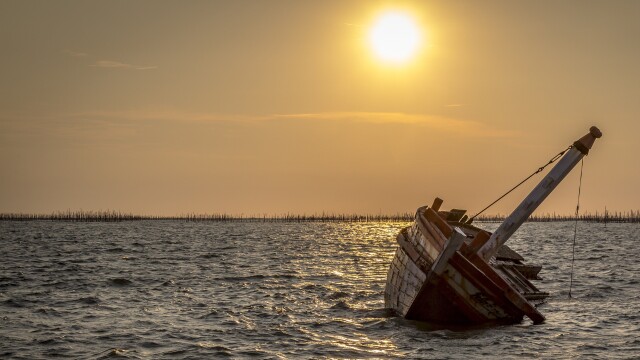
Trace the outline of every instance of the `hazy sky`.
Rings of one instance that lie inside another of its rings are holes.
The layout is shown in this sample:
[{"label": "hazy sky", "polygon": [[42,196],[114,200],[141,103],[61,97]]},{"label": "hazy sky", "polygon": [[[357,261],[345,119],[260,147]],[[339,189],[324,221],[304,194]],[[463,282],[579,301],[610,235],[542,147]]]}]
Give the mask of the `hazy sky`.
[{"label": "hazy sky", "polygon": [[[250,214],[313,213],[382,213],[411,212],[438,196],[445,199],[445,206],[479,210],[596,125],[605,133],[585,161],[581,204],[584,211],[640,209],[640,140],[640,1],[257,1],[0,1],[0,212],[48,212],[67,209],[118,210],[149,214],[214,213]],[[389,65],[376,59],[366,39],[375,17],[386,10],[399,8],[411,14],[423,32],[423,43],[416,57],[404,65]],[[577,194],[579,168],[542,205],[540,212],[574,213]],[[534,181],[489,212],[509,212],[534,185]]]}]

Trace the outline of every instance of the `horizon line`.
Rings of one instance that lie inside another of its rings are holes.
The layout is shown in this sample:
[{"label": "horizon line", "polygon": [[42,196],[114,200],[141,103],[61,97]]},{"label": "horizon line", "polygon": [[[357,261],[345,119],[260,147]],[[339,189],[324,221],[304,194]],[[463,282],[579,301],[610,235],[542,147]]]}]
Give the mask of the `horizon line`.
[{"label": "horizon line", "polygon": [[[82,210],[76,211],[67,210],[47,214],[39,213],[5,212],[0,213],[0,221],[35,221],[39,220],[50,221],[95,222],[107,222],[155,220],[201,221],[224,222],[372,222],[412,222],[415,218],[415,212],[409,212],[390,214],[329,213],[325,212],[310,215],[304,214],[287,213],[278,215],[272,214],[233,215],[224,213],[201,214],[191,213],[170,216],[164,215],[142,215],[129,212],[113,211],[86,211]],[[602,214],[596,211],[596,213],[586,212],[582,214],[565,214],[547,213],[533,214],[525,221],[533,222],[572,221],[605,222],[640,222],[640,210],[631,210],[626,212],[605,210]],[[476,217],[475,222],[502,222],[508,215],[502,214],[489,214]]]}]

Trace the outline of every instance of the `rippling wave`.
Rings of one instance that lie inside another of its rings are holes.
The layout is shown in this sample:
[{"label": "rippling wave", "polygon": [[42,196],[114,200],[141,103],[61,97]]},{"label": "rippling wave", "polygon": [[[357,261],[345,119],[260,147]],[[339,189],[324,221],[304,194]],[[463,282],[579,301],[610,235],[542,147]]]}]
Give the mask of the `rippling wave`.
[{"label": "rippling wave", "polygon": [[399,318],[384,308],[383,295],[387,269],[396,246],[395,236],[404,224],[392,223],[190,223],[174,221],[145,221],[125,223],[5,222],[0,223],[0,248],[3,258],[0,264],[0,358],[172,358],[426,358],[585,358],[632,358],[640,354],[640,296],[638,260],[640,235],[637,224],[579,224],[572,299],[568,299],[573,223],[526,223],[508,244],[530,262],[544,264],[539,287],[552,295],[541,308],[548,321],[535,327],[527,319],[518,325],[459,329],[443,328]]}]

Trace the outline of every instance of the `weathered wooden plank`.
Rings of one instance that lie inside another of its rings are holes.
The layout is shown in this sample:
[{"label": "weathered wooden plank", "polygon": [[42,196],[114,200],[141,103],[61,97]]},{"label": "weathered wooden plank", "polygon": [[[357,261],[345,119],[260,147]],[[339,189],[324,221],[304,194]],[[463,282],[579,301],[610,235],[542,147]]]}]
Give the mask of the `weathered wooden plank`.
[{"label": "weathered wooden plank", "polygon": [[397,237],[397,241],[400,246],[413,262],[416,263],[420,262],[421,257],[415,249],[413,245],[406,239],[406,233],[404,230],[399,233]]},{"label": "weathered wooden plank", "polygon": [[[495,283],[492,279],[487,276],[466,258],[458,252],[452,258],[450,262],[453,267],[461,273],[464,278],[478,288],[483,295],[509,315],[514,318],[522,318],[524,312],[514,305],[503,296],[504,293],[500,286]],[[472,302],[476,302],[470,297],[467,301]]]},{"label": "weathered wooden plank", "polygon": [[519,254],[511,249],[506,245],[502,245],[498,250],[495,255],[495,258],[498,260],[522,261],[525,259]]},{"label": "weathered wooden plank", "polygon": [[441,231],[444,236],[444,238],[448,238],[452,235],[453,231],[452,227],[443,219],[431,208],[427,208],[424,212],[424,215],[429,222],[433,224]]},{"label": "weathered wooden plank", "polygon": [[430,235],[436,242],[434,245],[441,250],[444,246],[445,243],[449,236],[445,236],[445,234],[436,227],[426,218],[424,213],[420,213],[416,219],[416,223],[421,225],[425,229],[426,233],[424,234]]},{"label": "weathered wooden plank", "polygon": [[517,264],[511,265],[520,272],[526,279],[531,280],[541,280],[541,279],[538,275],[542,268],[542,266],[538,265],[531,265]]},{"label": "weathered wooden plank", "polygon": [[397,236],[397,241],[402,249],[403,249],[413,263],[425,273],[428,272],[433,262],[433,260],[424,256],[427,254],[422,254],[417,251],[413,244],[407,237],[407,232],[403,231]]},{"label": "weathered wooden plank", "polygon": [[419,216],[415,222],[421,234],[425,239],[428,244],[435,250],[435,255],[431,254],[433,258],[432,261],[437,257],[437,255],[444,247],[446,239],[440,232],[436,232],[430,224],[426,220],[423,216]]},{"label": "weathered wooden plank", "polygon": [[475,236],[474,238],[465,250],[465,254],[466,256],[468,252],[478,253],[477,252],[484,244],[490,237],[490,233],[487,232],[483,230],[480,230]]},{"label": "weathered wooden plank", "polygon": [[440,208],[443,203],[443,199],[436,197],[433,202],[431,207],[433,210],[437,212]]},{"label": "weathered wooden plank", "polygon": [[466,236],[462,232],[456,231],[447,241],[444,248],[438,257],[434,262],[431,268],[432,273],[438,276],[442,275],[447,264],[464,243]]},{"label": "weathered wooden plank", "polygon": [[498,285],[502,290],[506,298],[522,311],[528,317],[536,324],[544,322],[545,318],[523,295],[516,291],[508,284],[506,280],[499,275],[482,257],[475,253],[471,253],[467,258],[488,277]]}]

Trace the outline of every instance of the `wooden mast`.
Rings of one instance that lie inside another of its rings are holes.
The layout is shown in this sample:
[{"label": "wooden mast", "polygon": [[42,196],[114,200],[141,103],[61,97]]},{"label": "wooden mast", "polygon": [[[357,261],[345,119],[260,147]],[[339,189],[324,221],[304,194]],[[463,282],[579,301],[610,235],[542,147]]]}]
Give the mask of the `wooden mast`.
[{"label": "wooden mast", "polygon": [[488,261],[522,224],[536,209],[555,188],[575,166],[589,151],[597,138],[601,138],[602,134],[598,127],[592,126],[588,134],[574,142],[573,146],[521,203],[505,220],[477,252],[483,258]]}]

